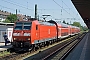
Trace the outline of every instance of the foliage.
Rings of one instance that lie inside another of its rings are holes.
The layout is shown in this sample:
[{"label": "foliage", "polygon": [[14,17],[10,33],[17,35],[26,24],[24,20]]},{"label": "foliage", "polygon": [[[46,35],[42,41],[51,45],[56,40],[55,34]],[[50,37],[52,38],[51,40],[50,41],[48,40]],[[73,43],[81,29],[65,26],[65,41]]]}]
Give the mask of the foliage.
[{"label": "foliage", "polygon": [[14,14],[12,14],[8,16],[4,22],[14,23],[17,19],[17,16]]},{"label": "foliage", "polygon": [[82,25],[82,29],[85,31],[89,30],[87,29],[89,28],[85,26],[83,27]]},{"label": "foliage", "polygon": [[73,22],[73,24],[71,25],[79,27],[81,31],[84,31],[89,29],[86,27],[80,26],[82,25],[78,22]]},{"label": "foliage", "polygon": [[2,52],[0,52],[0,57],[10,54],[10,52],[6,51]]},{"label": "foliage", "polygon": [[81,27],[81,24],[78,22],[73,22],[72,26],[73,25],[74,26]]},{"label": "foliage", "polygon": [[12,22],[11,21],[7,19],[4,21],[2,22],[8,23]]}]

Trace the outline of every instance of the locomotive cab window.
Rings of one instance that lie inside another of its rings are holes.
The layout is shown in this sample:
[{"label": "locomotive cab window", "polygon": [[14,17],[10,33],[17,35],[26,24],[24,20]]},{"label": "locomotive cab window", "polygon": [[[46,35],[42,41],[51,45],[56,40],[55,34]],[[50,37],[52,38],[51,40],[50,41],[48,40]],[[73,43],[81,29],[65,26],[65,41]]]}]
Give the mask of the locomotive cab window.
[{"label": "locomotive cab window", "polygon": [[31,28],[32,22],[16,22],[15,28],[13,29],[18,30],[30,30]]},{"label": "locomotive cab window", "polygon": [[21,22],[17,22],[14,29],[17,30],[22,30],[22,27],[23,23]]},{"label": "locomotive cab window", "polygon": [[30,30],[31,28],[31,24],[33,23],[29,22],[25,22],[24,25],[23,31],[24,30]]},{"label": "locomotive cab window", "polygon": [[38,30],[38,25],[36,25],[36,30]]}]

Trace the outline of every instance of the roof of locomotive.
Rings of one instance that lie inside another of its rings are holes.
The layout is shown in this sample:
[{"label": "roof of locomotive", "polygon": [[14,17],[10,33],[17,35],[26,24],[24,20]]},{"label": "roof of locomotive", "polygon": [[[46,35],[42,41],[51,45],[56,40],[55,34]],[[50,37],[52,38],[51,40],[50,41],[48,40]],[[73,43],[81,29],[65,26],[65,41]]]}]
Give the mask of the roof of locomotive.
[{"label": "roof of locomotive", "polygon": [[40,21],[38,22],[42,25],[45,25],[54,26],[54,24],[44,21]]},{"label": "roof of locomotive", "polygon": [[[38,21],[40,23],[38,24],[44,25],[55,26],[55,24],[47,22],[48,21],[44,21],[32,20],[27,20],[29,21],[25,20],[20,20],[15,22],[27,22]],[[56,20],[57,25],[62,27],[66,27],[65,28],[70,26],[72,28],[78,28],[79,30],[79,27],[74,26],[65,24],[60,22],[57,22]]]},{"label": "roof of locomotive", "polygon": [[[55,26],[55,24],[47,22],[48,21],[39,21],[40,24],[46,25]],[[68,25],[63,23],[60,23],[56,22],[58,26],[64,27],[68,27]]]}]

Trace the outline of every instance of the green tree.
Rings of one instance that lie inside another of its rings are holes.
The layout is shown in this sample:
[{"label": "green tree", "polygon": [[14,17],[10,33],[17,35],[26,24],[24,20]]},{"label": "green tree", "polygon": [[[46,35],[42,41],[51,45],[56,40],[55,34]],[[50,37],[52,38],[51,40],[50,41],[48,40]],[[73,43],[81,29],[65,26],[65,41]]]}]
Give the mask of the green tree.
[{"label": "green tree", "polygon": [[82,32],[83,30],[81,24],[78,22],[73,22],[73,24],[71,25],[79,27]]},{"label": "green tree", "polygon": [[12,22],[11,21],[7,19],[4,21],[2,22],[8,23]]},{"label": "green tree", "polygon": [[78,22],[73,22],[73,24],[71,25],[79,27],[82,25]]},{"label": "green tree", "polygon": [[8,22],[13,23],[17,20],[17,16],[14,14],[12,14],[8,16],[4,22]]},{"label": "green tree", "polygon": [[84,26],[82,26],[82,29],[85,31],[89,30],[88,29],[88,27]]}]

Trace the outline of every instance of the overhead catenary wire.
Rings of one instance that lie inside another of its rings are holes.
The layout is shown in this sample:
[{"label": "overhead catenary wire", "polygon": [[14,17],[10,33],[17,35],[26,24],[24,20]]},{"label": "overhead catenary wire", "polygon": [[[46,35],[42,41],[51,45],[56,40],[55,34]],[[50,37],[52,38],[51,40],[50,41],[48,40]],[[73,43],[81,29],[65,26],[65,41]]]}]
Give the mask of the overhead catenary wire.
[{"label": "overhead catenary wire", "polygon": [[[28,7],[25,7],[25,6],[21,6],[22,5],[16,4],[15,2],[10,0],[10,1],[6,1],[6,0],[1,0],[7,3],[9,3],[9,4],[15,5],[15,6],[21,7],[21,8],[28,9],[28,10],[34,10],[34,9],[30,9]],[[7,8],[15,11],[15,9],[11,9],[12,8],[4,7],[4,8]],[[21,10],[18,11],[22,13]],[[42,14],[42,13],[38,12],[39,14]],[[40,11],[41,9],[39,9]],[[10,2],[11,1],[11,2]]]},{"label": "overhead catenary wire", "polygon": [[26,7],[22,6],[18,4],[13,3],[5,0],[1,0],[3,1],[13,5],[15,5],[25,9],[31,10],[33,10]]},{"label": "overhead catenary wire", "polygon": [[61,10],[63,10],[69,14],[69,15],[73,17],[70,13],[66,10],[59,4],[54,0],[51,0],[61,8],[63,9]]},{"label": "overhead catenary wire", "polygon": [[[68,8],[69,10],[70,8],[65,2],[61,0],[62,2],[63,4],[64,2],[64,6],[65,4]],[[73,10],[72,12],[74,13]]]},{"label": "overhead catenary wire", "polygon": [[[70,10],[70,8],[65,2],[61,0],[62,2],[62,4],[63,2],[65,6],[66,5]],[[75,18],[76,18],[78,14],[76,14],[71,10],[76,16]]]},{"label": "overhead catenary wire", "polygon": [[21,3],[10,0],[9,1],[15,4],[17,4],[26,8],[30,10],[35,10],[33,9],[28,8],[28,3],[27,1],[27,5],[21,4]]},{"label": "overhead catenary wire", "polygon": [[[10,1],[6,1],[6,0],[1,0],[10,4],[15,5],[29,10],[34,10],[34,9],[30,9],[28,7],[26,7],[24,5],[21,4],[20,6],[19,3],[16,4],[16,2],[10,0]],[[71,14],[68,12],[63,7],[58,4],[59,6],[67,12],[68,14]],[[38,9],[38,10],[47,10],[47,9]],[[43,14],[41,12],[38,12],[39,14]],[[21,10],[19,12],[21,12]],[[11,1],[11,2],[10,1]],[[51,9],[52,10],[52,9]],[[14,10],[15,11],[15,10]]]},{"label": "overhead catenary wire", "polygon": [[[3,1],[10,4],[15,5],[15,6],[21,7],[21,8],[28,9],[28,10],[34,10],[34,9],[30,9],[29,8],[22,5],[19,5],[18,3],[17,4],[14,1],[11,1],[11,0],[10,1],[2,0]],[[42,9],[38,9],[38,10],[42,10]],[[18,11],[21,12],[21,10]],[[43,14],[39,12],[40,14]],[[10,1],[11,1],[11,2]]]},{"label": "overhead catenary wire", "polygon": [[2,7],[8,9],[15,11],[16,10],[8,7],[7,7],[0,5]]},{"label": "overhead catenary wire", "polygon": [[22,4],[21,3],[10,0],[7,0],[15,4],[18,4],[23,6],[26,7],[26,5]]},{"label": "overhead catenary wire", "polygon": [[[9,7],[8,7],[0,5],[1,7],[7,9],[11,10],[15,12],[17,10]],[[27,14],[25,12],[19,11],[23,14]],[[10,13],[12,13],[11,11]]]}]

